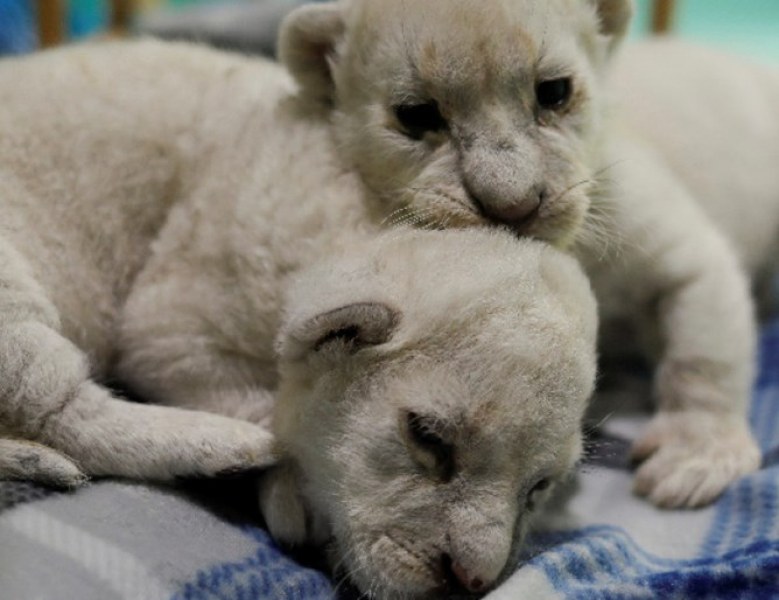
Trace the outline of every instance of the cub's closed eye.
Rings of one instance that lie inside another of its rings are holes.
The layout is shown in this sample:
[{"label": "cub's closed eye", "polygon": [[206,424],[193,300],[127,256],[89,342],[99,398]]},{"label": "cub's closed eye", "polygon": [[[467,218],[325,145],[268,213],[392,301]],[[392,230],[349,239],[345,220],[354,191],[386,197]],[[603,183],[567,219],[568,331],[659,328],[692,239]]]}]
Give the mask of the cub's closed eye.
[{"label": "cub's closed eye", "polygon": [[572,97],[573,89],[573,83],[571,77],[563,77],[539,82],[536,87],[536,96],[538,104],[543,108],[549,110],[558,110],[566,106]]},{"label": "cub's closed eye", "polygon": [[441,114],[437,103],[433,100],[425,103],[411,104],[404,104],[393,107],[394,113],[405,134],[414,139],[419,140],[428,132],[435,132],[443,130],[447,128],[447,122]]},{"label": "cub's closed eye", "polygon": [[433,459],[431,461],[423,460],[427,467],[434,471],[438,477],[444,481],[449,481],[454,473],[454,450],[452,444],[446,442],[434,429],[429,419],[409,411],[406,415],[406,426],[409,437],[413,445],[425,455]]},{"label": "cub's closed eye", "polygon": [[434,449],[444,445],[443,439],[431,429],[426,419],[413,412],[407,412],[407,424],[411,439],[418,445],[425,449]]}]

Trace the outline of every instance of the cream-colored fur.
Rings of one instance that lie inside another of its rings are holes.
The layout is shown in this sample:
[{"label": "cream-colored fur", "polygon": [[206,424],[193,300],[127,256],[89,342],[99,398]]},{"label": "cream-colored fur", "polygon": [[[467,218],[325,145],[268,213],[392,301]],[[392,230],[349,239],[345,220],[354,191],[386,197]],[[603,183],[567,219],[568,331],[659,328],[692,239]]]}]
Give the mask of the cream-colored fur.
[{"label": "cream-colored fur", "polygon": [[[284,543],[334,539],[334,560],[364,588],[385,596],[426,593],[453,585],[479,591],[491,585],[512,565],[534,504],[570,472],[581,453],[581,419],[595,379],[596,310],[589,283],[574,260],[547,245],[495,230],[427,231],[397,227],[384,232],[367,211],[360,180],[337,157],[326,113],[294,98],[292,81],[275,65],[185,45],[145,42],[76,47],[0,64],[0,212],[0,370],[0,475],[76,485],[88,474],[156,478],[280,464],[265,479],[260,500],[270,529]],[[114,378],[161,406],[126,403],[99,383]],[[267,431],[275,399],[275,445]]]},{"label": "cream-colored fur", "polygon": [[[13,440],[3,442],[3,474],[31,476],[61,484],[77,484],[87,475],[109,474],[163,479],[260,467],[273,463],[272,438],[265,429],[243,421],[174,408],[127,403],[99,383],[110,378],[121,333],[120,318],[139,272],[148,260],[186,180],[180,173],[189,164],[181,158],[190,146],[176,141],[176,132],[185,132],[200,99],[184,94],[172,105],[157,101],[179,88],[187,67],[197,70],[197,56],[182,56],[179,72],[161,83],[147,67],[155,61],[155,48],[147,45],[131,60],[123,60],[123,50],[108,50],[102,59],[102,49],[79,49],[0,63],[0,312],[0,436]],[[32,440],[55,449],[59,454],[13,439]],[[118,63],[125,71],[118,86],[113,79]]]},{"label": "cream-colored fur", "polygon": [[[341,156],[364,180],[371,209],[403,220],[445,226],[496,224],[570,248],[588,269],[607,320],[620,322],[621,339],[640,339],[658,361],[655,389],[659,413],[633,451],[637,459],[645,459],[637,474],[636,489],[661,507],[699,506],[712,500],[733,480],[757,467],[760,459],[745,418],[754,367],[755,327],[747,277],[770,256],[779,223],[779,188],[774,165],[779,137],[777,74],[666,42],[627,58],[616,78],[614,99],[608,82],[612,56],[630,18],[631,1],[431,0],[423,4],[381,0],[356,0],[304,7],[289,17],[281,35],[280,55],[300,83],[303,95],[330,109]],[[571,92],[551,107],[542,86],[563,80]],[[604,335],[604,351],[627,351],[610,343]],[[621,325],[628,320],[638,327],[632,335]]]},{"label": "cream-colored fur", "polygon": [[[157,403],[207,410],[264,424],[269,423],[276,389],[282,399],[275,426],[285,460],[267,476],[260,500],[271,530],[282,541],[320,540],[335,534],[336,558],[361,586],[385,596],[423,593],[447,577],[475,590],[493,583],[519,537],[508,534],[524,517],[503,458],[435,417],[398,422],[397,398],[418,397],[422,408],[450,414],[484,384],[460,365],[476,364],[501,405],[514,378],[496,376],[495,354],[514,348],[473,338],[469,321],[483,307],[450,310],[461,331],[443,345],[431,321],[432,350],[416,364],[387,356],[379,373],[356,368],[381,355],[383,342],[345,359],[336,346],[356,332],[352,322],[311,355],[307,324],[319,333],[330,317],[367,319],[370,341],[395,328],[397,311],[427,306],[423,297],[399,306],[360,300],[345,314],[337,303],[299,328],[294,312],[340,280],[315,271],[289,299],[290,317],[282,327],[282,295],[292,274],[346,244],[357,234],[371,237],[395,221],[441,227],[496,225],[570,248],[589,270],[607,318],[633,321],[658,357],[658,415],[638,446],[637,490],[663,506],[693,506],[709,501],[759,460],[744,417],[753,367],[754,326],[745,267],[757,267],[777,229],[776,181],[765,170],[777,129],[772,74],[738,66],[721,71],[718,59],[684,60],[685,49],[672,50],[674,84],[642,78],[627,64],[623,81],[638,97],[657,95],[668,121],[642,131],[643,103],[625,101],[625,129],[613,129],[607,118],[607,65],[628,20],[630,4],[622,0],[356,1],[305,7],[291,16],[282,33],[282,55],[300,87],[277,65],[186,46],[151,43],[70,49],[0,66],[0,202],[4,203],[2,276],[11,282],[4,309],[3,364],[21,374],[17,342],[36,350],[60,345],[74,363],[40,380],[85,382],[85,358],[74,349],[88,349],[95,377],[111,372]],[[107,391],[87,381],[93,404],[112,408],[93,417],[80,407],[46,440],[29,427],[43,411],[12,396],[2,420],[16,435],[104,461],[85,470],[166,477],[203,468],[203,448],[166,428],[169,419],[208,419],[204,415],[163,407],[128,405],[106,397]],[[479,423],[479,431],[503,425],[496,438],[507,441],[528,415],[559,453],[558,476],[579,452],[558,424],[578,421],[587,385],[569,386],[534,363],[540,387],[558,382],[572,393],[570,404],[538,403],[527,384],[514,386],[531,401]],[[491,289],[497,275],[484,265],[507,265],[500,251],[470,249],[472,237],[459,257],[436,240],[411,263],[407,276],[438,250]],[[742,80],[725,107],[692,101],[701,120],[684,117],[688,101],[673,103],[673,89],[696,97],[698,77],[715,72]],[[541,357],[585,356],[555,325],[561,312],[550,307],[548,325],[520,320],[523,332],[538,325],[551,342],[534,343]],[[555,109],[540,109],[534,99],[536,83],[573,76],[573,100]],[[713,162],[716,147],[730,148],[711,122],[739,131],[753,161]],[[432,485],[449,467],[448,434],[474,458],[453,485]],[[234,447],[228,429],[248,425],[219,419],[207,433],[221,445],[204,453],[222,460]],[[114,446],[95,443],[103,434],[82,425],[116,409],[128,417],[109,433]],[[269,439],[260,435],[251,461],[223,460],[222,468],[270,462]],[[155,441],[166,461],[143,464],[143,452],[117,454],[123,443],[146,449]],[[398,117],[434,97],[439,116],[423,111],[412,131]],[[333,414],[326,403],[295,412],[318,401],[317,391],[344,395]],[[418,289],[451,290],[431,270]],[[571,302],[567,326],[588,338]],[[738,222],[732,218],[734,192],[746,189]],[[539,464],[522,463],[516,476],[530,482]],[[495,331],[507,296],[497,295],[492,326]],[[479,511],[497,515],[494,529],[481,527]],[[282,362],[280,372],[271,335],[279,329]],[[389,259],[381,277],[400,286]],[[425,515],[444,502],[443,524]],[[416,431],[422,442],[400,442],[402,432]],[[48,389],[29,393],[34,399],[59,397]],[[67,458],[40,452],[41,465]],[[548,296],[564,304],[576,290]],[[495,465],[481,480],[476,464]],[[447,301],[473,297],[459,288]],[[423,471],[411,477],[397,460]],[[695,138],[710,155],[697,159]],[[508,289],[522,299],[525,282]],[[161,424],[135,437],[145,422]],[[534,450],[526,460],[540,460],[546,452]],[[383,249],[381,238],[364,246]]]},{"label": "cream-colored fur", "polygon": [[[604,166],[601,148],[603,111],[606,99],[602,80],[611,50],[623,35],[630,15],[628,2],[611,0],[490,0],[487,4],[474,0],[435,0],[419,3],[397,0],[349,0],[304,6],[289,16],[281,30],[279,54],[302,88],[303,96],[330,109],[341,160],[362,177],[370,207],[382,215],[451,227],[504,223],[527,235],[562,243],[572,240],[587,213],[590,189],[596,170]],[[570,104],[558,110],[541,109],[536,102],[536,84],[577,75]],[[412,112],[410,128],[403,112]]]},{"label": "cream-colored fur", "polygon": [[[291,289],[279,341],[280,383],[273,427],[287,460],[265,480],[260,503],[273,536],[290,543],[325,542],[332,536],[332,559],[339,570],[379,597],[424,596],[453,584],[472,591],[484,591],[512,571],[535,504],[542,501],[554,484],[565,479],[582,452],[581,421],[594,379],[595,307],[587,282],[572,260],[537,242],[525,245],[504,232],[491,239],[483,231],[418,232],[417,237],[386,235],[370,250],[370,266],[362,257],[321,264]],[[325,348],[315,341],[350,320],[328,308],[364,298],[366,303],[350,308],[354,314],[372,309],[374,327],[361,330],[382,344],[344,356],[351,348],[338,339]]]},{"label": "cream-colored fur", "polygon": [[[612,156],[619,161],[594,202],[608,207],[612,220],[603,233],[612,243],[606,254],[580,249],[597,291],[603,317],[614,322],[630,321],[645,351],[659,360],[654,389],[659,411],[633,452],[636,459],[646,459],[637,472],[635,490],[663,506],[699,505],[716,497],[728,482],[759,465],[759,456],[744,421],[754,374],[754,308],[748,292],[748,278],[758,285],[776,273],[779,238],[779,178],[776,168],[779,151],[779,72],[708,49],[678,41],[661,39],[628,46],[612,77],[619,121]],[[611,351],[628,351],[620,342]],[[604,332],[615,330],[611,323],[605,323]]]}]

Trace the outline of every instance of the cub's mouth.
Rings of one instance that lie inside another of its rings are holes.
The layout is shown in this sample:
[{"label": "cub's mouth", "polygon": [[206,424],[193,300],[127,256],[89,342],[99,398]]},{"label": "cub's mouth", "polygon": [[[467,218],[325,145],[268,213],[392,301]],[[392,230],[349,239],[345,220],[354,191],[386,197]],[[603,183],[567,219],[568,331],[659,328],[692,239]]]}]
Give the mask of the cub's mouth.
[{"label": "cub's mouth", "polygon": [[405,201],[401,206],[390,213],[382,220],[382,225],[397,226],[408,225],[430,229],[442,230],[452,228],[461,229],[469,227],[491,226],[495,225],[481,213],[478,208],[468,197],[464,197],[455,190],[449,190],[440,188],[410,190],[406,195]]},{"label": "cub's mouth", "polygon": [[584,189],[585,198],[573,198],[567,194],[557,197],[542,197],[527,211],[506,211],[502,216],[485,208],[481,202],[466,190],[435,187],[434,188],[409,190],[404,204],[383,218],[382,224],[392,226],[407,225],[430,229],[442,229],[478,227],[499,227],[521,238],[534,238],[563,247],[573,238],[584,221],[589,203]]},{"label": "cub's mouth", "polygon": [[485,215],[484,217],[491,225],[501,227],[513,233],[518,237],[535,237],[533,232],[539,229],[535,226],[539,216],[541,204],[539,203],[526,215],[518,219],[508,222]]},{"label": "cub's mouth", "polygon": [[[332,570],[337,589],[350,599],[363,598],[381,600],[387,598],[406,598],[410,600],[474,600],[482,597],[492,589],[495,585],[488,586],[479,581],[471,581],[467,584],[473,589],[468,589],[463,582],[464,576],[449,554],[442,553],[434,557],[422,556],[407,545],[386,535],[382,535],[374,542],[374,547],[383,544],[394,549],[405,557],[406,563],[385,572],[371,574],[365,565],[348,566],[345,558],[337,559],[332,563],[336,565]],[[339,553],[334,549],[337,544],[333,541],[331,549],[333,557],[337,557]],[[397,582],[403,581],[407,585],[398,587]],[[363,581],[359,581],[361,573]]]}]

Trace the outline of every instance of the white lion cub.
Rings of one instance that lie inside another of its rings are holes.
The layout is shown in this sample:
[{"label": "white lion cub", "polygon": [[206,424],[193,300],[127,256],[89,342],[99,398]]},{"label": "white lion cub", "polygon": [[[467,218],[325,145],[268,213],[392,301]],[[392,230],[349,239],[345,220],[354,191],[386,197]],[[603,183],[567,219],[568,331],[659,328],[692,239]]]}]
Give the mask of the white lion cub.
[{"label": "white lion cub", "polygon": [[523,243],[509,234],[470,230],[382,236],[365,248],[366,256],[351,255],[320,265],[298,282],[287,297],[286,318],[279,337],[280,379],[273,429],[285,457],[264,483],[260,503],[273,536],[288,543],[331,541],[331,561],[374,597],[427,597],[446,591],[484,592],[516,567],[516,556],[536,503],[542,502],[553,487],[570,473],[582,450],[581,421],[595,376],[595,306],[586,280],[572,260],[540,243]]},{"label": "white lion cub", "polygon": [[[497,230],[429,231],[401,228],[383,231],[367,212],[358,178],[337,160],[326,117],[294,99],[291,81],[274,65],[186,45],[147,43],[76,47],[0,64],[0,350],[0,475],[76,485],[85,474],[162,478],[280,464],[266,479],[261,501],[270,529],[284,542],[334,540],[335,555],[364,590],[421,595],[449,588],[484,591],[510,569],[532,509],[571,468],[581,454],[581,419],[595,379],[596,310],[589,283],[575,261],[546,244]],[[148,399],[177,407],[126,403],[100,383],[116,378]],[[275,443],[266,429],[275,405]],[[181,408],[218,412],[241,420]]]}]

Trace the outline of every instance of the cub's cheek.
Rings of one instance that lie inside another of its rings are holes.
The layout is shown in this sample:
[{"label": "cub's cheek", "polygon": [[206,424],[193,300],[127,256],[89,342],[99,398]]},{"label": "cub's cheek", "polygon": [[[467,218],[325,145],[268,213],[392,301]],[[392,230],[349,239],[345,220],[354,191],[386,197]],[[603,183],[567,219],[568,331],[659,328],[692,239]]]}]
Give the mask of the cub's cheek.
[{"label": "cub's cheek", "polygon": [[564,248],[568,247],[581,237],[586,236],[587,232],[586,224],[589,204],[589,200],[585,199],[573,199],[567,200],[552,208],[543,214],[539,214],[537,218],[527,225],[519,234],[548,242],[559,248]]}]

